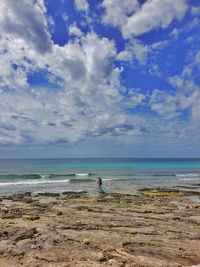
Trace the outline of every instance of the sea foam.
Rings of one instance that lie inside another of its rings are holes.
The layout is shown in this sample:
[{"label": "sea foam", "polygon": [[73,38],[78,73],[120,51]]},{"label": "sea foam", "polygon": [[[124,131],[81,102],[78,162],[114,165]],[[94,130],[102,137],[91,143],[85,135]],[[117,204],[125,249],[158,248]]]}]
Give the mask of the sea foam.
[{"label": "sea foam", "polygon": [[0,187],[7,186],[25,185],[30,185],[45,184],[51,184],[55,183],[53,184],[60,183],[67,183],[71,180],[68,179],[66,180],[42,180],[32,181],[28,180],[24,181],[10,182],[6,182],[0,183]]}]

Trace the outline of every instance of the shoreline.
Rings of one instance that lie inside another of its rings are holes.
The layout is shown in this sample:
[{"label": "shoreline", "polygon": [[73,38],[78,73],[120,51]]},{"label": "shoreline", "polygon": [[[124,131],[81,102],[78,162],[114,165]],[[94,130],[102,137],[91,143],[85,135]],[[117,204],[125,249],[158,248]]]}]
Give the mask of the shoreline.
[{"label": "shoreline", "polygon": [[2,267],[13,266],[25,266],[29,267],[44,266],[60,267],[65,266],[114,266],[129,266],[192,266],[200,264],[200,192],[175,187],[171,188],[160,188],[140,188],[137,195],[111,193],[90,195],[86,192],[41,193],[34,196],[30,192],[11,195],[7,197],[0,198],[1,225],[0,236],[0,259]]}]

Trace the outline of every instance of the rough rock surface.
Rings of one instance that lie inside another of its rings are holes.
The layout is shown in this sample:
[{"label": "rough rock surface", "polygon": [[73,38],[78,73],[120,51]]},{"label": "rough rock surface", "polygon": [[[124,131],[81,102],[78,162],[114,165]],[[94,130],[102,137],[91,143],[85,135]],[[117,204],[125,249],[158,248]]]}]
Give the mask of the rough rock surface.
[{"label": "rough rock surface", "polygon": [[14,267],[23,266],[32,267],[41,266],[62,267],[80,266],[84,267],[91,266],[125,266],[129,267],[136,266],[200,266],[200,194],[196,191],[172,189],[153,188],[155,189],[139,189],[139,195],[128,195],[111,193],[94,196],[90,196],[85,193],[75,193],[71,192],[60,195],[46,194],[41,194],[37,196],[32,196],[28,193],[15,195],[9,198],[12,202],[7,205],[0,202],[0,267]]}]

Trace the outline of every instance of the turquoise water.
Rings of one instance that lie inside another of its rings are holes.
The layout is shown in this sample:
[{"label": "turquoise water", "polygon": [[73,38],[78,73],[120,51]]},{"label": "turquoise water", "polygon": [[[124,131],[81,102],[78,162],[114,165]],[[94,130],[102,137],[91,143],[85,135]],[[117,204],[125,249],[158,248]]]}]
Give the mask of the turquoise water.
[{"label": "turquoise water", "polygon": [[18,192],[24,192],[28,191],[33,193],[44,192],[85,191],[92,192],[96,190],[96,177],[100,175],[103,179],[103,185],[106,190],[110,192],[135,193],[137,188],[155,186],[175,186],[196,184],[200,183],[200,159],[132,159],[127,159],[39,159],[17,160],[0,160],[0,195],[11,194]]}]

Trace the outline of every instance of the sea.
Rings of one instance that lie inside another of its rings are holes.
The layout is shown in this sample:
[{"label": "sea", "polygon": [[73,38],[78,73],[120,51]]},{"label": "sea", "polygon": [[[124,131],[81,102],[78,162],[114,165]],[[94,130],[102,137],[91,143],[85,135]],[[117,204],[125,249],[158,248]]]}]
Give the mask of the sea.
[{"label": "sea", "polygon": [[16,193],[31,192],[34,194],[47,192],[60,193],[70,191],[78,192],[82,191],[86,191],[90,194],[94,194],[97,192],[96,179],[99,175],[102,179],[105,192],[112,192],[132,194],[137,194],[137,188],[162,187],[180,187],[195,186],[200,184],[200,159],[182,158],[105,158],[72,158],[60,159],[0,159],[0,196],[11,195]]}]

